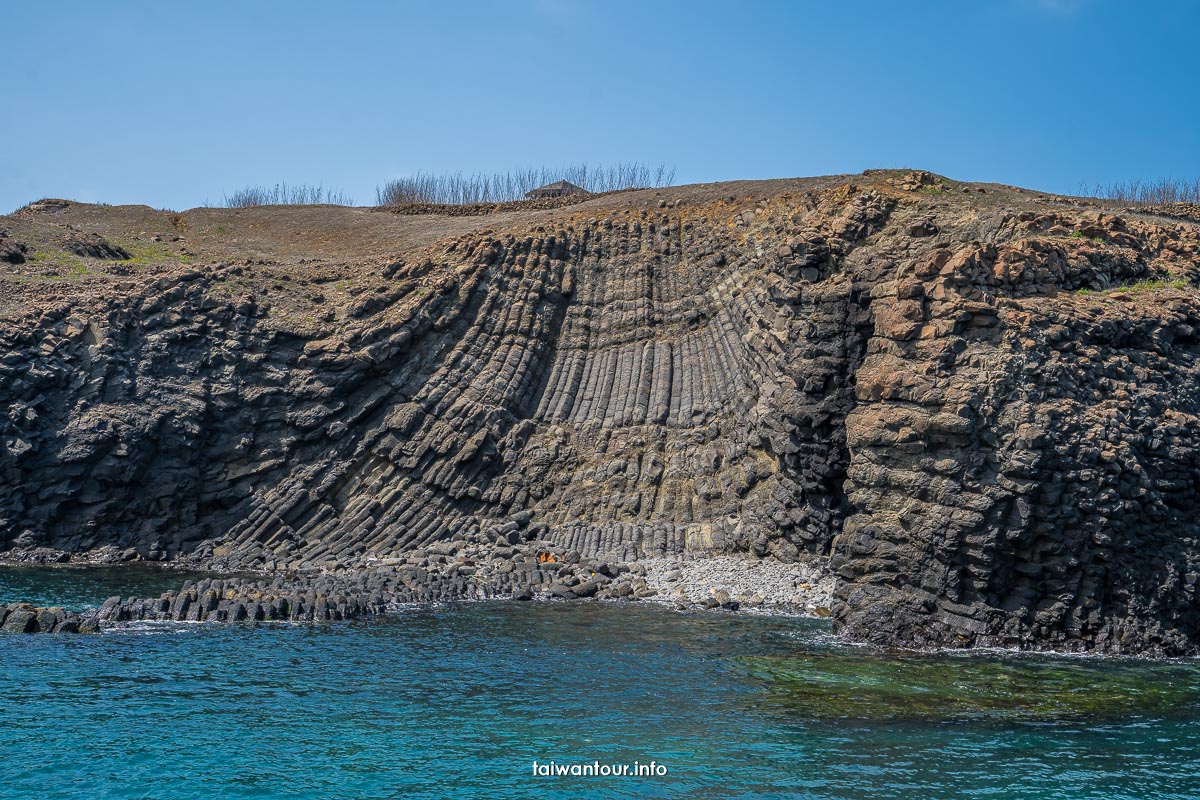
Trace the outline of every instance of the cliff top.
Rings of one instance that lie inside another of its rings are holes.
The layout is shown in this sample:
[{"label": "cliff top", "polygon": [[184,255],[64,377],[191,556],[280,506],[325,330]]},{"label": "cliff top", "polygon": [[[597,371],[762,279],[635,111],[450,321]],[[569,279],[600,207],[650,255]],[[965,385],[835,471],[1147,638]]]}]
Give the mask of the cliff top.
[{"label": "cliff top", "polygon": [[[619,216],[663,214],[668,209],[734,220],[738,214],[773,201],[782,202],[837,191],[873,190],[936,222],[914,236],[941,236],[950,244],[971,240],[983,218],[1037,217],[1033,232],[1079,238],[1103,215],[1117,214],[1162,226],[1166,235],[1192,236],[1200,223],[1200,208],[1183,204],[1170,207],[1129,207],[1098,199],[1061,196],[1004,185],[960,182],[920,170],[870,170],[858,175],[712,183],[618,192],[596,196],[471,206],[412,205],[393,208],[297,205],[238,208],[197,208],[179,213],[140,205],[109,206],[43,198],[0,218],[0,318],[26,318],[66,302],[76,304],[127,294],[168,275],[195,269],[232,268],[231,289],[273,298],[283,305],[319,297],[318,306],[342,306],[373,286],[390,263],[440,249],[447,241],[476,234],[521,235],[542,226],[575,226]],[[320,292],[296,288],[320,286]]]}]

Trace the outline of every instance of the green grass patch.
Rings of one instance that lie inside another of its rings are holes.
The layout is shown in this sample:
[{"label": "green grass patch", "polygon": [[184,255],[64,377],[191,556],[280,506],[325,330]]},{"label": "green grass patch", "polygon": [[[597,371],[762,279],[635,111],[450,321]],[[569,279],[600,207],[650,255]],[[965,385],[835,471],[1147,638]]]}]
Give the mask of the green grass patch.
[{"label": "green grass patch", "polygon": [[1142,280],[1128,286],[1116,287],[1123,291],[1136,293],[1167,289],[1183,290],[1189,288],[1189,283],[1184,279],[1159,279],[1155,280]]},{"label": "green grass patch", "polygon": [[26,257],[29,264],[44,268],[54,268],[57,274],[25,275],[26,279],[33,281],[78,281],[90,275],[103,275],[109,273],[104,265],[110,264],[115,267],[138,267],[161,264],[177,263],[190,264],[192,257],[174,251],[160,244],[143,242],[120,242],[126,251],[130,253],[131,258],[122,260],[102,261],[82,257],[63,249],[40,249]]},{"label": "green grass patch", "polygon": [[93,269],[87,260],[65,250],[40,250],[28,256],[28,263],[44,266],[60,268],[62,271],[55,274],[29,275],[28,278],[35,281],[78,281],[91,274],[97,274],[97,270]]},{"label": "green grass patch", "polygon": [[1073,293],[1079,296],[1086,296],[1096,294],[1120,292],[1129,293],[1144,293],[1162,290],[1185,290],[1193,287],[1187,280],[1180,278],[1172,278],[1170,279],[1146,279],[1130,284],[1118,284],[1103,290],[1098,290],[1087,288],[1080,288]]},{"label": "green grass patch", "polygon": [[164,245],[158,243],[137,241],[139,242],[122,242],[121,244],[131,255],[131,259],[115,262],[134,266],[141,266],[165,263],[191,263],[192,257],[175,251]]}]

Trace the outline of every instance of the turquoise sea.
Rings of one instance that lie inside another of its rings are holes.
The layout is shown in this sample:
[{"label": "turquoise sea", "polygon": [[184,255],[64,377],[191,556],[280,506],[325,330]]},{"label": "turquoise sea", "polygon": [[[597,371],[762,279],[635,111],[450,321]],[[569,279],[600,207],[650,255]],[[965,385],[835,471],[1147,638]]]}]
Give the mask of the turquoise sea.
[{"label": "turquoise sea", "polygon": [[[0,798],[398,798],[1023,798],[1200,798],[1200,664],[1070,657],[888,653],[838,643],[823,622],[795,618],[675,611],[652,605],[497,603],[422,608],[367,622],[287,626],[141,625],[96,635],[0,635]],[[68,604],[120,593],[122,573],[0,568],[0,600],[62,597]],[[537,776],[533,762],[561,766],[654,764],[668,772],[640,777]],[[156,580],[172,586],[179,576],[130,572],[144,594]]]}]

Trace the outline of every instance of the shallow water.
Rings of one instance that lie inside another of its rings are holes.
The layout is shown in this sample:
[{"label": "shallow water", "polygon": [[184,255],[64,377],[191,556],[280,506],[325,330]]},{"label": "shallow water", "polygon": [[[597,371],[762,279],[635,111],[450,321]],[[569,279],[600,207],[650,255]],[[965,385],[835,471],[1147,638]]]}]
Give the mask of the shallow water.
[{"label": "shallow water", "polygon": [[149,565],[138,564],[113,566],[37,565],[0,566],[0,603],[24,601],[41,606],[57,605],[72,611],[79,611],[88,606],[97,606],[110,597],[156,597],[164,591],[180,588],[185,580],[206,577],[205,573],[189,572]]},{"label": "shallow water", "polygon": [[[370,622],[291,626],[149,625],[89,636],[0,636],[0,798],[593,798],[1194,798],[1200,795],[1200,665],[1074,658],[897,655],[842,645],[831,639],[825,623],[791,618],[672,611],[652,606],[514,603],[462,605],[418,610]],[[568,764],[659,762],[669,774],[642,778],[533,776],[532,761]]]}]

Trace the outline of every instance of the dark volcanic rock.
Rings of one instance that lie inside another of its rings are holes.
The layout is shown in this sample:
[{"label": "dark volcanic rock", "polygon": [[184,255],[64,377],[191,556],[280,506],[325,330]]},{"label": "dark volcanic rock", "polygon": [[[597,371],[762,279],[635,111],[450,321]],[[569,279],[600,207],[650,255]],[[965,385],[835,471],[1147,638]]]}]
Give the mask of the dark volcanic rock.
[{"label": "dark volcanic rock", "polygon": [[0,262],[17,265],[26,263],[29,253],[29,249],[26,244],[9,239],[3,232],[0,232]]},{"label": "dark volcanic rock", "polygon": [[910,646],[979,644],[1162,653],[1194,652],[1199,641],[1197,524],[1200,235],[1192,222],[1060,208],[996,186],[979,193],[927,173],[878,173],[811,191],[763,191],[752,197],[680,189],[671,201],[618,195],[479,230],[363,268],[362,285],[324,306],[330,325],[298,328],[274,307],[281,293],[305,292],[301,266],[293,284],[254,288],[243,266],[178,270],[0,323],[0,549],[17,558],[62,551],[123,559],[186,560],[213,568],[263,570],[267,577],[191,587],[155,600],[116,600],[99,611],[102,622],[154,619],[227,621],[345,619],[409,603],[490,597],[653,597],[641,577],[606,566],[658,555],[723,552],[830,561],[839,579],[832,615],[838,629],[856,638]]},{"label": "dark volcanic rock", "polygon": [[32,633],[38,631],[38,608],[25,604],[10,604],[7,608],[0,630],[9,633]]},{"label": "dark volcanic rock", "polygon": [[77,255],[99,259],[110,260],[127,260],[131,258],[130,254],[123,248],[113,244],[97,234],[73,233],[68,238],[66,245],[67,250]]},{"label": "dark volcanic rock", "polygon": [[[1200,474],[1199,309],[1193,289],[1170,296],[1113,291],[1100,295],[1060,292],[1116,286],[1156,274],[1146,257],[1168,255],[1152,248],[1121,249],[1098,239],[1089,246],[1032,238],[999,245],[979,244],[931,251],[874,289],[875,336],[856,378],[857,406],[846,422],[853,459],[846,488],[853,508],[835,547],[834,565],[841,580],[834,612],[840,629],[860,639],[917,645],[975,644],[1178,654],[1194,651],[1200,631],[1194,596],[1198,561],[1196,476]],[[1094,223],[1105,241],[1130,234],[1120,219],[1102,217]],[[1184,269],[1196,265],[1195,243],[1183,245]],[[1044,220],[1018,218],[1018,223],[1045,225]]]},{"label": "dark volcanic rock", "polygon": [[34,633],[37,629],[37,609],[31,606],[24,606],[24,604],[12,604],[5,609],[4,622],[0,629],[6,633]]}]

